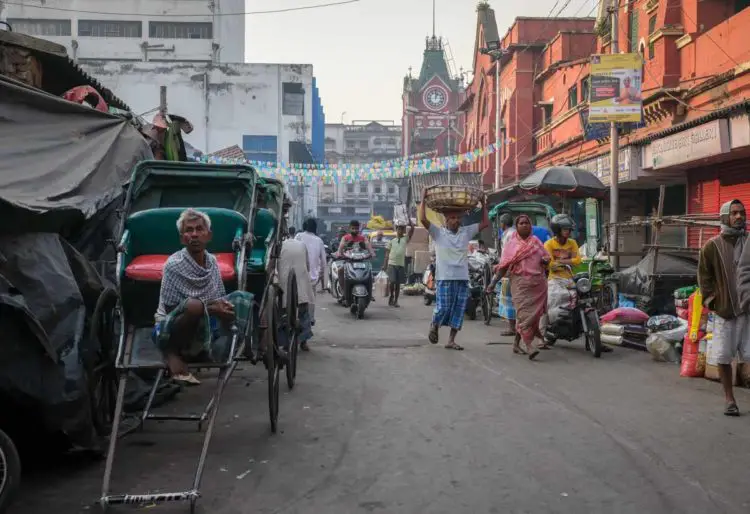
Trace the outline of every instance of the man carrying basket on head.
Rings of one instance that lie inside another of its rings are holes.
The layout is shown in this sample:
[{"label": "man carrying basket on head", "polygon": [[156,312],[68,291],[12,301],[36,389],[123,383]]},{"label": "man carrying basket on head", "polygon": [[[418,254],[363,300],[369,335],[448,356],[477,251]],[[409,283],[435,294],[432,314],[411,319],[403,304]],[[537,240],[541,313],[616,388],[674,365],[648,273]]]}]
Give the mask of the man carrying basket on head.
[{"label": "man carrying basket on head", "polygon": [[451,330],[446,349],[463,350],[454,340],[462,326],[469,292],[468,246],[475,235],[489,225],[488,214],[485,197],[481,199],[482,222],[462,226],[462,217],[469,208],[441,208],[445,218],[445,227],[439,227],[431,224],[426,215],[426,205],[427,189],[424,189],[420,206],[420,217],[422,225],[427,229],[435,245],[436,265],[436,304],[429,333],[429,339],[432,344],[437,344],[439,326],[449,326]]}]

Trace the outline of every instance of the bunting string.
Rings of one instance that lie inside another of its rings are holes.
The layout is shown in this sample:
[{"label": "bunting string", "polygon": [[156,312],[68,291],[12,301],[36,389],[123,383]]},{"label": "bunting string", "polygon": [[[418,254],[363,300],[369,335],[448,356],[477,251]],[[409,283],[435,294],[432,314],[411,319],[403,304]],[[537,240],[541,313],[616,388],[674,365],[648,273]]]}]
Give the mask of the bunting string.
[{"label": "bunting string", "polygon": [[397,159],[386,160],[368,163],[312,164],[254,161],[239,158],[225,158],[203,154],[194,161],[211,164],[249,164],[256,168],[260,176],[281,179],[291,185],[319,182],[324,184],[345,183],[406,178],[411,176],[450,170],[456,168],[462,164],[474,162],[483,157],[494,154],[497,150],[496,144],[492,144],[486,147],[455,155],[440,157]]}]

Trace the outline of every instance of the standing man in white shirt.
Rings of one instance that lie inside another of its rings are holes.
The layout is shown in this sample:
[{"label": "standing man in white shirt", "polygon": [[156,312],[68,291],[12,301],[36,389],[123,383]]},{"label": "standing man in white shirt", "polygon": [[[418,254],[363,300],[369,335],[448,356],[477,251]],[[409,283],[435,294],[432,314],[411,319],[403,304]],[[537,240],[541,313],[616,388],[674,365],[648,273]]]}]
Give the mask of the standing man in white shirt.
[{"label": "standing man in white shirt", "polygon": [[317,223],[315,219],[309,218],[303,222],[303,232],[297,233],[295,239],[301,242],[306,246],[308,259],[309,275],[313,292],[313,300],[309,307],[311,319],[311,325],[315,325],[314,303],[315,299],[316,287],[319,281],[325,290],[326,288],[326,266],[327,262],[324,242],[317,234]]}]

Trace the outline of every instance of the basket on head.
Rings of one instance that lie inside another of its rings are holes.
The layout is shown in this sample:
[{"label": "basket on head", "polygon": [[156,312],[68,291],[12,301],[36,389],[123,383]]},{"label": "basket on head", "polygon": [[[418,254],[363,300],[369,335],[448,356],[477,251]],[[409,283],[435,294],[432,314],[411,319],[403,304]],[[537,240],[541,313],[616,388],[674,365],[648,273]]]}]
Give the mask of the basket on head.
[{"label": "basket on head", "polygon": [[437,185],[427,188],[425,198],[426,206],[435,211],[468,211],[474,209],[480,202],[482,198],[482,192],[476,188],[460,185]]}]

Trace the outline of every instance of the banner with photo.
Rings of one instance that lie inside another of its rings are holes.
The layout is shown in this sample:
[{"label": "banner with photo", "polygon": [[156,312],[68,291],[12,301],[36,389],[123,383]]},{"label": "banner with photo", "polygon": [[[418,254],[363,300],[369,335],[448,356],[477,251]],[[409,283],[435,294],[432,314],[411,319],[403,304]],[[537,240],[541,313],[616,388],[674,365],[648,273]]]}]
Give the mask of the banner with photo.
[{"label": "banner with photo", "polygon": [[642,116],[642,55],[635,53],[628,54],[603,54],[591,56],[591,64],[589,106],[589,112],[588,119],[589,123],[622,122],[641,122]]}]

